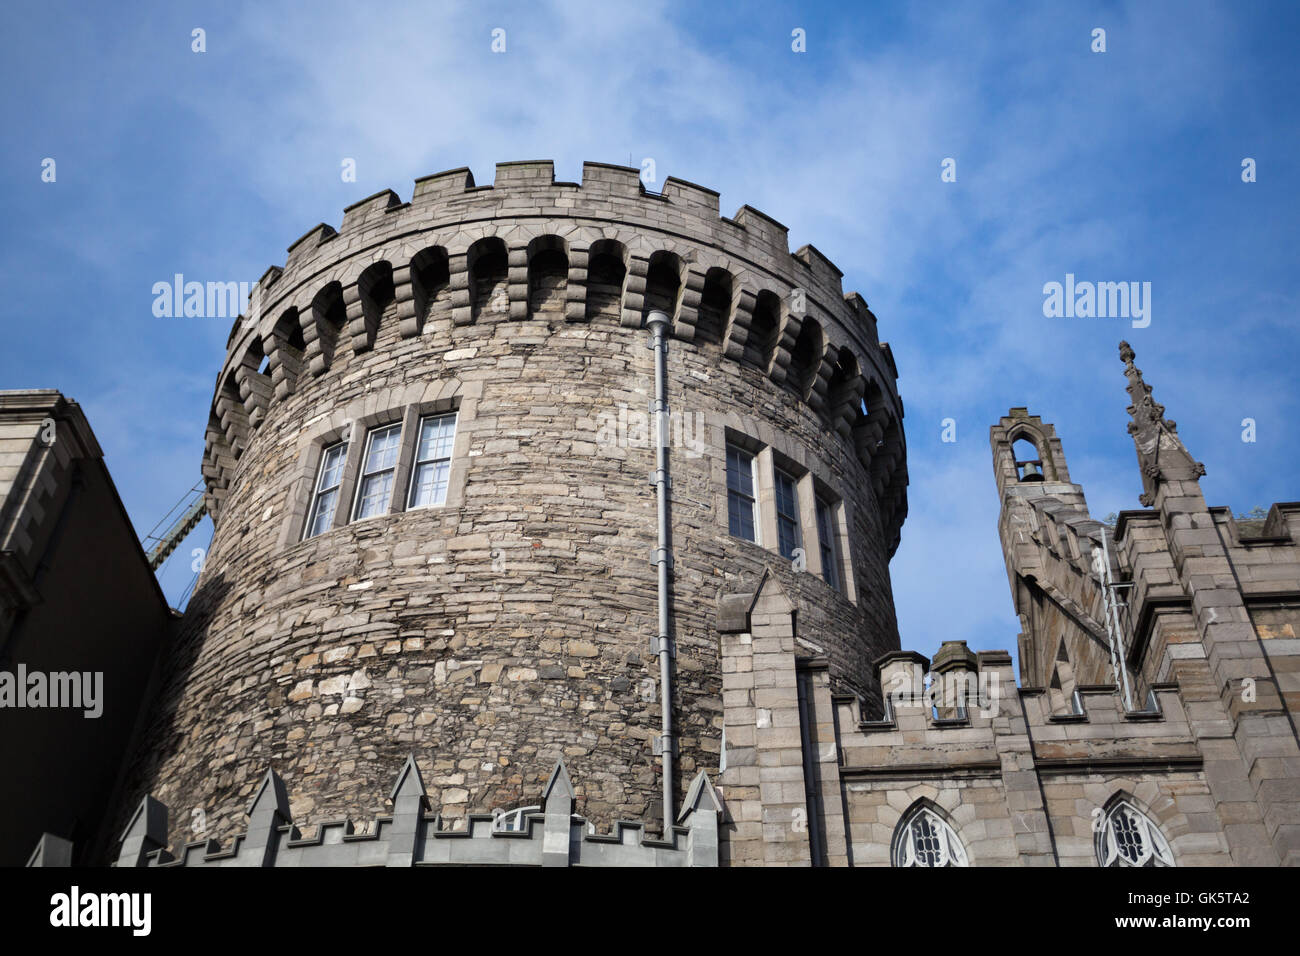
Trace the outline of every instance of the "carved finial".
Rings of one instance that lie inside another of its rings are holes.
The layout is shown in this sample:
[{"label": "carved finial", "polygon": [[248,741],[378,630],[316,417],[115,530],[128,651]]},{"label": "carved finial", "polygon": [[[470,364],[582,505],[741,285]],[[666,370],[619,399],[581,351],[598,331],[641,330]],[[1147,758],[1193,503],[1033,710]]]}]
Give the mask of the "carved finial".
[{"label": "carved finial", "polygon": [[[1129,382],[1127,389],[1133,403],[1127,407],[1127,411],[1137,424],[1137,430],[1145,430],[1152,426],[1168,428],[1169,423],[1164,421],[1164,406],[1152,399],[1152,388],[1143,379],[1142,371],[1134,365],[1135,353],[1126,341],[1121,341],[1120,346],[1120,355],[1125,364],[1125,375]],[[1130,427],[1130,433],[1135,433],[1134,427]]]},{"label": "carved finial", "polygon": [[1153,399],[1151,386],[1144,381],[1141,370],[1134,365],[1135,354],[1128,342],[1120,341],[1120,358],[1125,364],[1125,375],[1128,380],[1127,390],[1132,402],[1126,409],[1132,420],[1126,428],[1134,439],[1145,490],[1139,499],[1143,505],[1150,507],[1156,502],[1156,490],[1165,480],[1194,480],[1205,473],[1203,464],[1194,461],[1177,435],[1176,423],[1164,417],[1165,406]]}]

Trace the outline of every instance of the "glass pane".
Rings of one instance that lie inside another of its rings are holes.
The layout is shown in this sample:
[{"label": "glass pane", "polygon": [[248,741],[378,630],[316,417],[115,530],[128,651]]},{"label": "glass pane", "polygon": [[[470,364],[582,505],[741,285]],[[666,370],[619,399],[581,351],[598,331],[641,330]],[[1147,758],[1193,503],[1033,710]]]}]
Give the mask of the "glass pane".
[{"label": "glass pane", "polygon": [[914,842],[916,866],[933,867],[940,865],[941,852],[939,841],[939,835],[934,825],[926,813],[920,813],[912,824],[912,831]]},{"label": "glass pane", "polygon": [[752,456],[734,447],[729,447],[727,451],[727,484],[729,490],[738,492],[750,498],[754,498]]},{"label": "glass pane", "polygon": [[791,476],[781,471],[776,471],[776,498],[778,514],[797,521],[797,509],[795,483]]},{"label": "glass pane", "polygon": [[375,431],[372,435],[364,469],[364,473],[368,474],[395,467],[398,451],[400,444],[401,425],[395,425],[384,429]]},{"label": "glass pane", "polygon": [[819,498],[816,503],[816,513],[820,550],[824,579],[832,588],[838,588],[838,563],[836,559],[836,552],[830,508],[826,502]]},{"label": "glass pane", "polygon": [[755,541],[753,510],[753,504],[751,500],[735,492],[729,492],[729,530],[732,535],[751,541]]},{"label": "glass pane", "polygon": [[795,549],[800,546],[796,486],[793,478],[785,472],[775,470],[775,493],[777,513],[778,539],[778,551],[784,558],[792,558]]},{"label": "glass pane", "polygon": [[363,479],[356,517],[363,518],[386,513],[388,509],[393,478],[392,471],[387,471],[380,474],[368,476]]},{"label": "glass pane", "polygon": [[341,481],[342,473],[346,458],[347,442],[342,442],[335,445],[326,450],[323,457],[321,475],[318,490],[328,489],[338,486]]},{"label": "glass pane", "polygon": [[417,457],[417,461],[427,461],[437,459],[447,459],[451,457],[454,435],[456,416],[452,414],[423,420]]},{"label": "glass pane", "polygon": [[1142,856],[1143,842],[1143,835],[1138,825],[1138,821],[1122,807],[1112,817],[1114,834],[1118,853],[1132,863],[1137,863]]},{"label": "glass pane", "polygon": [[824,544],[821,548],[821,555],[823,571],[823,577],[827,584],[834,588],[838,589],[837,563],[833,546]]},{"label": "glass pane", "polygon": [[337,489],[330,489],[317,496],[313,520],[309,529],[308,537],[314,536],[328,530],[332,523],[338,494]]},{"label": "glass pane", "polygon": [[413,481],[410,507],[438,506],[445,503],[450,469],[450,461],[420,463],[417,467]]},{"label": "glass pane", "polygon": [[792,558],[795,550],[799,545],[798,526],[782,515],[778,520],[779,553],[786,558]]}]

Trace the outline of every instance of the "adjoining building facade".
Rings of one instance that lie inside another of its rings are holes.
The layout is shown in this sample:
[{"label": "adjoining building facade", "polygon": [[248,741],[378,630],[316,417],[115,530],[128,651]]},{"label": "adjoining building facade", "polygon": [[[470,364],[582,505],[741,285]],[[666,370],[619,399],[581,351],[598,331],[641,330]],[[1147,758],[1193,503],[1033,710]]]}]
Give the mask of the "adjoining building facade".
[{"label": "adjoining building facade", "polygon": [[906,452],[893,358],[861,296],[842,293],[839,271],[810,245],[790,254],[784,226],[748,207],[724,219],[713,191],[669,178],[662,194],[646,193],[635,169],[586,163],[581,184],[555,182],[550,162],[499,164],[494,187],[477,187],[466,169],[420,179],[408,204],[386,191],[348,208],[338,231],[318,225],[258,282],[216,382],[203,467],[215,535],[187,613],[170,627],[143,718],[121,759],[110,819],[86,842],[46,825],[32,863],[117,860],[122,865],[1137,865],[1295,863],[1300,777],[1294,719],[1300,579],[1296,505],[1274,505],[1263,529],[1244,529],[1200,498],[1194,465],[1124,349],[1148,511],[1124,513],[1113,530],[1091,519],[1051,426],[1017,408],[991,431],[1008,571],[1021,624],[1019,689],[1006,652],[972,653],[955,640],[930,660],[899,648],[888,570],[906,512]]},{"label": "adjoining building facade", "polygon": [[0,865],[22,864],[33,847],[33,829],[74,842],[87,859],[116,851],[102,836],[117,829],[110,815],[134,733],[146,715],[156,660],[179,616],[171,611],[147,562],[103,460],[103,453],[80,407],[54,390],[0,391],[0,762],[4,783],[0,790]]}]

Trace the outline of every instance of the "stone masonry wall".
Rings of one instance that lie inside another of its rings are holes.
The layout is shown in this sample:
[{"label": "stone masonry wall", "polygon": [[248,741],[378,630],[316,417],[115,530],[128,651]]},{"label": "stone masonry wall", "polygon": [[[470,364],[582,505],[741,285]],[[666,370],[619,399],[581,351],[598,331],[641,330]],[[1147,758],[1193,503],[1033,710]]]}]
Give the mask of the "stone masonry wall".
[{"label": "stone masonry wall", "polygon": [[[633,170],[586,164],[583,185],[554,183],[549,162],[500,165],[495,188],[477,188],[464,170],[418,181],[412,204],[384,192],[347,210],[340,232],[313,229],[257,287],[248,319],[237,323],[217,386],[204,466],[217,531],[117,811],[122,825],[147,792],[172,808],[170,841],[232,837],[268,765],[285,779],[298,823],[381,812],[374,802],[413,751],[425,767],[429,799],[448,818],[529,802],[557,759],[573,770],[578,811],[603,828],[626,817],[659,826],[657,669],[647,644],[655,632],[653,446],[639,434],[610,438],[610,422],[645,414],[653,389],[653,356],[640,318],[650,306],[670,312],[669,406],[699,430],[672,449],[674,698],[680,754],[677,799],[698,770],[717,773],[722,727],[722,691],[715,596],[752,586],[770,565],[797,609],[801,633],[826,660],[834,687],[879,699],[869,661],[898,644],[887,567],[906,508],[901,419],[889,349],[876,343],[875,320],[859,297],[841,295],[838,271],[811,246],[789,255],[783,227],[747,207],[733,220],[718,218],[716,193],[670,179],[662,197],[644,194]],[[354,460],[369,426],[404,419],[406,442],[419,412],[453,408],[459,416],[447,506],[406,512],[401,486],[387,515],[347,522],[348,499],[332,531],[300,541],[312,479],[324,444],[350,436]],[[840,540],[851,581],[839,592],[780,558],[770,537],[760,545],[728,536],[724,452],[729,435],[758,442],[840,504]],[[428,248],[446,249],[447,275],[419,256]],[[483,239],[502,239],[502,263]],[[717,295],[725,272],[731,298]]]}]

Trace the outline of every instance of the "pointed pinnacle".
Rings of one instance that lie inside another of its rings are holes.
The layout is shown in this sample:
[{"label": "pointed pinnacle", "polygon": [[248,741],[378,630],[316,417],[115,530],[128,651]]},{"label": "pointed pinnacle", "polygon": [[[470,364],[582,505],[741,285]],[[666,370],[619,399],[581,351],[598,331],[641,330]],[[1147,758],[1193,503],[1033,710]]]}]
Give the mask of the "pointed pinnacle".
[{"label": "pointed pinnacle", "polygon": [[542,795],[543,802],[550,798],[553,793],[560,797],[567,798],[571,800],[575,798],[575,792],[565,765],[562,760],[557,762],[554,768]]},{"label": "pointed pinnacle", "polygon": [[400,795],[414,795],[422,797],[426,795],[426,790],[413,752],[408,757],[400,771],[390,794],[390,800],[395,800]]},{"label": "pointed pinnacle", "polygon": [[289,802],[284,784],[282,780],[273,768],[268,768],[258,789],[248,807],[245,814],[251,817],[259,809],[268,806],[278,815],[287,821],[291,821]]}]

